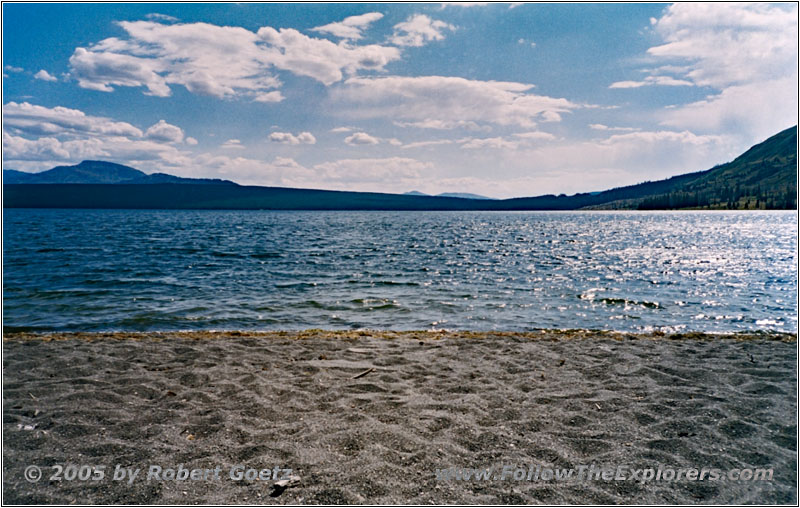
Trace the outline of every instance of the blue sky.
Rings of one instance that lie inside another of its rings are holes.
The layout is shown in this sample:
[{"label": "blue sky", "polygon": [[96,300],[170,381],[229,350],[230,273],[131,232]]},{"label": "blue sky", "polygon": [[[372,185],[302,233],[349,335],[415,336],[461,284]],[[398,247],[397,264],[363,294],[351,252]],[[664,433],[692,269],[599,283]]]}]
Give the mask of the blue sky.
[{"label": "blue sky", "polygon": [[700,170],[727,161],[766,137],[797,123],[797,4],[415,4],[113,4],[3,4],[3,167],[36,172],[86,159],[111,160],[151,172],[230,179],[245,184],[394,192],[468,192],[500,197],[593,191]]}]

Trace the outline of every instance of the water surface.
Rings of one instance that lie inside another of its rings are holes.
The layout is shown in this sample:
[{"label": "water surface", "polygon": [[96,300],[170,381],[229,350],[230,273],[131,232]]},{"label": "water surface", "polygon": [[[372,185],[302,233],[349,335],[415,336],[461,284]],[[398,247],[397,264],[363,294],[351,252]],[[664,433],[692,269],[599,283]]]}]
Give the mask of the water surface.
[{"label": "water surface", "polygon": [[797,220],[795,212],[370,212],[30,210],[4,209],[3,324],[6,330],[114,330],[368,328],[413,329],[530,330],[540,328],[582,328],[636,331],[661,330],[735,331],[760,329],[797,332]]}]

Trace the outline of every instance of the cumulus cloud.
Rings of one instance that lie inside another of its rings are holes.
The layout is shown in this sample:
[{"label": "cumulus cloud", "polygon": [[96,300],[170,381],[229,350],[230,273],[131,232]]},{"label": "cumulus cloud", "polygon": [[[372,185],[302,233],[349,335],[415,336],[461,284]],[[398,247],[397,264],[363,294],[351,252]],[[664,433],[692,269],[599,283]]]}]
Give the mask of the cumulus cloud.
[{"label": "cumulus cloud", "polygon": [[148,138],[153,140],[174,143],[178,143],[184,140],[184,133],[181,128],[170,124],[163,119],[158,122],[146,130],[145,135]]},{"label": "cumulus cloud", "polygon": [[126,34],[125,38],[107,38],[87,48],[78,47],[70,58],[71,75],[75,77],[80,87],[109,93],[116,87],[144,87],[148,95],[163,97],[170,96],[172,85],[179,85],[194,93],[221,98],[241,96],[260,102],[278,102],[284,98],[277,90],[282,82],[272,73],[276,69],[285,70],[297,75],[309,77],[328,85],[343,79],[345,74],[353,74],[360,70],[380,70],[388,63],[400,57],[400,50],[392,46],[336,44],[328,40],[309,37],[293,29],[276,29],[266,26],[255,32],[240,27],[220,26],[207,23],[188,23],[166,24],[153,21],[118,22]]},{"label": "cumulus cloud", "polygon": [[[143,131],[129,123],[115,121],[108,118],[88,115],[79,110],[62,107],[49,108],[32,104],[9,102],[3,108],[3,162],[14,161],[15,166],[21,169],[44,169],[57,163],[76,162],[85,159],[103,159],[131,163],[146,161],[157,161],[163,166],[186,164],[187,155],[174,146],[185,138],[183,130],[162,120]],[[22,160],[27,164],[16,164]]]},{"label": "cumulus cloud", "polygon": [[412,77],[389,76],[376,78],[356,77],[345,80],[345,86],[334,91],[332,95],[334,100],[340,102],[351,116],[366,118],[380,117],[397,119],[397,121],[422,122],[432,125],[438,120],[443,126],[450,122],[494,123],[500,125],[515,125],[530,128],[535,126],[537,121],[559,121],[560,115],[582,107],[562,98],[555,98],[529,93],[534,85],[512,82],[467,80],[463,78],[434,76]]},{"label": "cumulus cloud", "polygon": [[342,127],[338,127],[330,129],[331,134],[332,133],[344,133],[351,132],[354,128],[343,126]]},{"label": "cumulus cloud", "polygon": [[19,136],[14,136],[3,130],[3,154],[4,160],[57,160],[69,158],[69,151],[62,147],[61,143],[58,139],[51,137],[43,137],[33,140],[26,139]]},{"label": "cumulus cloud", "polygon": [[353,146],[358,145],[375,145],[380,143],[379,139],[368,134],[364,132],[357,132],[345,138],[344,142],[349,145]]},{"label": "cumulus cloud", "polygon": [[494,137],[492,138],[477,138],[469,140],[461,145],[461,149],[481,149],[485,148],[498,149],[505,149],[514,150],[518,148],[519,144],[518,142],[508,140],[502,137]]},{"label": "cumulus cloud", "polygon": [[162,71],[163,67],[158,61],[123,54],[100,51],[90,51],[84,48],[77,48],[69,60],[71,71],[82,88],[105,92],[110,92],[114,90],[113,86],[147,87],[147,95],[163,97],[169,96],[171,92],[164,78],[156,71]]},{"label": "cumulus cloud", "polygon": [[35,79],[54,82],[52,81],[58,81],[58,78],[49,74],[46,70],[42,69],[33,75]]},{"label": "cumulus cloud", "polygon": [[275,102],[275,103],[283,101],[285,98],[280,91],[271,91],[269,92],[259,92],[254,94],[253,99],[256,102],[271,103]]},{"label": "cumulus cloud", "polygon": [[394,45],[417,47],[422,46],[428,42],[438,40],[444,40],[443,30],[455,30],[455,26],[449,24],[439,20],[434,20],[427,16],[422,14],[418,14],[410,17],[407,21],[399,23],[394,26],[394,33],[390,40]]},{"label": "cumulus cloud", "polygon": [[223,143],[220,147],[224,149],[242,149],[246,148],[244,146],[239,139],[229,139]]},{"label": "cumulus cloud", "polygon": [[270,141],[278,143],[294,145],[303,144],[316,144],[316,138],[309,132],[302,132],[297,135],[286,132],[276,132],[271,133],[269,136]]},{"label": "cumulus cloud", "polygon": [[[525,150],[515,155],[526,160],[536,160],[538,167],[546,169],[556,175],[561,174],[565,183],[571,181],[567,174],[579,168],[582,175],[588,177],[597,170],[612,171],[616,174],[615,179],[603,179],[605,188],[609,186],[608,182],[614,182],[614,186],[633,184],[648,180],[655,180],[693,171],[703,170],[728,160],[736,154],[728,137],[721,135],[702,135],[687,131],[654,130],[614,134],[602,139],[582,142],[546,143]],[[593,188],[579,178],[570,188],[575,191],[602,190],[603,186]]]},{"label": "cumulus cloud", "polygon": [[229,179],[241,184],[256,185],[284,186],[302,188],[320,188],[344,190],[366,190],[387,191],[387,185],[398,191],[407,190],[408,185],[421,179],[423,175],[429,175],[436,169],[433,163],[402,157],[353,159],[343,159],[328,161],[307,167],[291,158],[277,157],[270,161],[205,153],[193,158],[190,165],[175,169],[172,173],[184,176],[199,176]]},{"label": "cumulus cloud", "polygon": [[797,72],[797,4],[745,3],[677,3],[668,7],[662,17],[655,22],[653,29],[664,39],[665,43],[648,49],[648,54],[659,59],[686,63],[685,78],[700,86],[709,86],[719,89],[732,85],[739,85],[785,77]]},{"label": "cumulus cloud", "polygon": [[12,66],[13,65],[4,65],[4,70],[15,73],[20,73],[24,71],[24,68]]},{"label": "cumulus cloud", "polygon": [[310,38],[293,29],[284,29],[276,30],[270,27],[264,27],[258,30],[258,37],[270,47],[268,53],[268,62],[277,68],[286,70],[298,75],[314,78],[327,86],[343,79],[345,73],[352,74],[361,69],[372,70],[381,70],[387,63],[400,58],[400,51],[396,48],[377,45],[355,46],[336,44],[327,40]]},{"label": "cumulus cloud", "polygon": [[[652,29],[664,42],[647,50],[649,60],[662,65],[648,71],[651,75],[643,81],[618,82],[611,86],[618,88],[643,86],[650,84],[690,84],[710,88],[710,93],[705,99],[667,109],[662,114],[662,125],[691,130],[742,133],[739,148],[744,148],[796,122],[798,77],[797,70],[797,3],[700,3],[690,2],[669,5],[660,18],[651,20]],[[664,74],[671,74],[676,82],[669,81]]]},{"label": "cumulus cloud", "polygon": [[362,38],[362,31],[366,29],[370,24],[382,18],[384,14],[375,12],[352,16],[346,18],[340,22],[336,22],[317,27],[310,30],[323,33],[328,33],[339,38],[355,40]]},{"label": "cumulus cloud", "polygon": [[28,103],[9,102],[3,108],[3,128],[30,135],[57,135],[61,134],[141,137],[143,134],[141,130],[126,122],[119,122],[103,117],[90,116],[79,110],[62,107],[49,108]]},{"label": "cumulus cloud", "polygon": [[198,143],[198,142],[195,138],[191,137],[186,137],[185,139],[185,143],[189,145],[197,145]]},{"label": "cumulus cloud", "polygon": [[790,77],[779,80],[754,84],[732,86],[715,95],[711,95],[704,99],[664,111],[662,115],[662,125],[678,128],[692,128],[707,132],[731,132],[744,131],[750,136],[739,145],[742,150],[751,144],[765,139],[779,130],[797,124],[797,79]]},{"label": "cumulus cloud", "polygon": [[174,170],[174,174],[190,177],[204,176],[202,177],[229,179],[245,185],[263,185],[302,186],[302,182],[309,182],[313,180],[315,172],[302,166],[291,158],[276,157],[271,161],[252,159],[244,157],[234,157],[207,153],[203,153],[192,159],[191,164]]}]

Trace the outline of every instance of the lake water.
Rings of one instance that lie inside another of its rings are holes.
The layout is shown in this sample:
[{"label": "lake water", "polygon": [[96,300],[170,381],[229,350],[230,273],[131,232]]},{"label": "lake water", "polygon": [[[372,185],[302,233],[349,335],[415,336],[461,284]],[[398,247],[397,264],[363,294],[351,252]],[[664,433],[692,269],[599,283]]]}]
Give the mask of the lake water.
[{"label": "lake water", "polygon": [[709,331],[774,330],[797,332],[797,217],[795,212],[301,212],[238,211],[16,210],[3,210],[3,323],[5,330],[139,330],[230,329],[259,330],[321,328],[524,330],[543,328],[580,328],[626,330]]}]

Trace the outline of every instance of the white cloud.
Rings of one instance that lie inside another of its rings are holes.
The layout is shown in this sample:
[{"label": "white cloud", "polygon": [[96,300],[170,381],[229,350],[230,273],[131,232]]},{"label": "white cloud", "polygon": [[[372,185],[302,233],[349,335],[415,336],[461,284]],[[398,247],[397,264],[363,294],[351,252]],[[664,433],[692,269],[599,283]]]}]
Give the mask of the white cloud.
[{"label": "white cloud", "polygon": [[310,29],[317,32],[328,33],[339,38],[357,40],[362,38],[362,31],[366,29],[370,24],[382,18],[383,14],[377,12],[373,12],[360,15],[352,16],[346,18],[340,22],[336,22]]},{"label": "white cloud", "polygon": [[519,146],[519,142],[511,141],[501,137],[494,137],[492,138],[477,138],[469,140],[461,145],[461,149],[483,149],[487,148],[494,149],[516,150]]},{"label": "white cloud", "polygon": [[440,140],[435,140],[414,142],[405,144],[401,147],[404,149],[411,149],[427,147],[454,144],[458,142],[457,140],[445,139]]},{"label": "white cloud", "polygon": [[502,137],[482,138],[465,138],[457,141],[461,146],[462,149],[484,149],[509,150],[515,150],[530,146],[540,141],[551,141],[555,139],[555,136],[549,133],[538,131],[531,131],[512,134],[514,139],[510,139]]},{"label": "white cloud", "polygon": [[78,110],[62,107],[49,108],[30,104],[26,102],[21,103],[9,102],[3,108],[3,128],[30,135],[57,135],[61,134],[119,136],[139,137],[143,135],[141,130],[126,122],[119,122],[103,117],[90,116]]},{"label": "white cloud", "polygon": [[4,70],[15,73],[20,73],[24,71],[24,69],[20,67],[16,67],[11,65],[4,65]]},{"label": "white cloud", "polygon": [[195,138],[191,137],[186,137],[185,139],[185,143],[188,145],[197,145],[198,143],[198,142]]},{"label": "white cloud", "polygon": [[168,123],[162,119],[158,122],[146,130],[145,135],[148,138],[156,141],[160,141],[172,143],[178,143],[183,141],[184,133],[181,128]]},{"label": "white cloud", "polygon": [[49,74],[46,70],[42,69],[33,75],[35,79],[54,82],[52,81],[58,81],[58,78]]},{"label": "white cloud", "polygon": [[313,144],[317,143],[315,138],[311,133],[307,132],[301,132],[297,137],[300,143],[305,144]]},{"label": "white cloud", "polygon": [[163,97],[169,96],[171,92],[165,80],[157,71],[163,70],[163,66],[157,61],[123,54],[97,51],[89,51],[84,48],[77,48],[69,60],[72,74],[78,79],[79,87],[104,92],[113,92],[113,86],[147,87],[147,95]]},{"label": "white cloud", "polygon": [[70,59],[71,74],[83,88],[107,92],[113,91],[116,86],[145,87],[148,95],[163,97],[171,95],[170,85],[179,85],[194,93],[222,98],[236,96],[247,97],[259,102],[278,102],[284,98],[276,89],[281,86],[280,80],[271,73],[275,69],[285,70],[297,75],[310,77],[328,85],[342,80],[345,74],[353,74],[360,70],[380,70],[389,62],[400,58],[400,51],[392,46],[336,44],[328,40],[309,37],[293,29],[262,27],[255,33],[241,27],[219,26],[207,23],[164,24],[151,21],[118,22],[127,38],[107,38],[87,48],[77,47]]},{"label": "white cloud", "polygon": [[642,131],[623,134],[615,134],[604,140],[601,143],[606,146],[614,146],[624,142],[645,142],[649,144],[653,144],[661,142],[681,142],[679,143],[695,146],[699,146],[722,143],[725,139],[721,136],[709,135],[697,135],[688,131],[674,132],[676,131]]},{"label": "white cloud", "polygon": [[252,97],[255,102],[269,103],[276,102],[282,102],[285,98],[280,91],[271,91],[269,92],[258,92]]},{"label": "white cloud", "polygon": [[337,44],[324,39],[312,39],[293,29],[284,29],[276,30],[270,27],[264,27],[258,30],[258,37],[272,47],[267,59],[270,64],[298,75],[310,77],[329,85],[341,80],[344,73],[354,74],[357,70],[381,70],[387,63],[400,58],[400,53],[397,48],[376,45],[356,46]]},{"label": "white cloud", "polygon": [[654,30],[665,40],[664,44],[650,48],[647,53],[661,60],[683,61],[687,63],[685,78],[700,86],[709,86],[720,89],[730,86],[783,78],[797,72],[797,4],[745,3],[711,3],[689,2],[670,5],[663,16],[655,23]]},{"label": "white cloud", "polygon": [[351,132],[354,128],[343,126],[342,127],[338,127],[330,129],[331,134],[332,133],[344,133]]},{"label": "white cloud", "polygon": [[456,139],[451,139],[429,140],[409,143],[402,146],[405,149],[423,148],[428,147],[446,145],[460,145],[460,149],[475,150],[483,150],[487,149],[496,150],[504,150],[511,151],[532,146],[542,141],[552,141],[557,138],[549,133],[538,131],[514,133],[510,138],[500,136],[488,138],[481,138],[467,137]]},{"label": "white cloud", "polygon": [[604,131],[611,131],[628,132],[640,130],[641,129],[629,127],[610,127],[603,124],[589,124],[590,129]]},{"label": "white cloud", "polygon": [[285,144],[295,145],[302,144],[316,144],[316,138],[309,132],[302,132],[295,136],[294,134],[286,132],[280,132],[276,131],[271,133],[269,136],[270,141]]},{"label": "white cloud", "polygon": [[409,127],[440,130],[451,130],[461,128],[472,131],[491,131],[491,126],[481,126],[474,122],[461,120],[457,121],[450,121],[438,119],[427,119],[422,121],[410,122],[394,121],[393,124],[400,127]]},{"label": "white cloud", "polygon": [[326,181],[342,183],[382,183],[388,180],[399,179],[415,179],[420,177],[424,171],[429,171],[435,167],[432,163],[419,161],[415,159],[398,157],[385,158],[346,159],[318,164],[313,167],[318,173],[319,178]]},{"label": "white cloud", "polygon": [[449,6],[460,7],[479,7],[486,6],[490,4],[489,2],[474,2],[468,1],[470,2],[441,2],[440,5],[442,9]]},{"label": "white cloud", "polygon": [[550,133],[539,131],[531,131],[529,132],[514,133],[513,136],[519,138],[530,141],[534,141],[545,140],[550,141],[556,139],[554,135]]},{"label": "white cloud", "polygon": [[216,178],[228,179],[244,185],[262,185],[303,186],[303,182],[313,181],[315,173],[299,164],[291,158],[276,157],[271,161],[256,160],[243,157],[234,157],[204,153],[192,159],[191,164],[175,169],[173,173],[182,176]]},{"label": "white cloud", "polygon": [[501,125],[516,125],[530,128],[535,126],[537,121],[558,121],[561,114],[582,107],[565,99],[536,95],[528,92],[534,85],[512,82],[467,80],[463,78],[434,76],[414,77],[390,77],[368,78],[360,77],[347,79],[344,86],[332,92],[333,100],[340,102],[349,116],[367,118],[376,117],[391,118],[397,121],[426,122],[486,122]]},{"label": "white cloud", "polygon": [[180,20],[175,17],[163,14],[157,13],[150,13],[145,16],[147,19],[152,20],[170,22],[177,22]]},{"label": "white cloud", "polygon": [[[661,113],[662,125],[696,131],[721,133],[738,137],[738,148],[743,149],[796,122],[798,77],[797,70],[797,3],[714,3],[686,2],[669,5],[659,19],[651,20],[652,29],[664,42],[647,50],[649,61],[664,65],[648,71],[652,74],[643,81],[617,82],[612,87],[635,87],[650,84],[683,84],[687,82],[711,89],[705,99],[668,108]],[[672,74],[678,83],[659,83],[665,73]]]},{"label": "white cloud", "polygon": [[740,148],[744,149],[756,142],[762,141],[782,129],[797,124],[797,78],[785,78],[780,80],[729,87],[716,95],[711,95],[704,99],[664,111],[662,124],[671,127],[695,129],[705,132],[745,132],[749,137],[740,142]]},{"label": "white cloud", "polygon": [[[562,177],[562,192],[582,192],[638,183],[648,180],[657,180],[684,173],[706,169],[731,159],[736,154],[728,137],[719,135],[699,135],[689,131],[672,131],[663,130],[633,132],[614,134],[601,140],[581,142],[548,143],[516,153],[513,157],[525,160],[535,160],[538,168],[553,175]],[[614,174],[614,178],[604,178],[591,185],[589,180],[595,171],[608,171]],[[575,173],[581,175],[574,182],[569,175]]]},{"label": "white cloud", "polygon": [[427,16],[422,14],[418,14],[411,17],[404,22],[399,23],[394,26],[394,34],[389,40],[394,44],[400,46],[406,46],[419,47],[431,41],[444,39],[443,30],[455,30],[455,26],[449,24],[439,20],[433,20]]},{"label": "white cloud", "polygon": [[85,159],[101,159],[133,164],[141,162],[159,163],[159,167],[185,164],[188,159],[186,153],[180,151],[174,145],[183,139],[183,131],[179,127],[160,121],[144,131],[126,122],[119,122],[103,117],[87,115],[83,111],[62,107],[51,108],[23,103],[8,102],[3,108],[3,162],[13,162],[18,169],[28,170],[45,169],[58,163],[75,162]]},{"label": "white cloud", "polygon": [[69,151],[62,147],[61,143],[58,139],[50,137],[42,137],[34,140],[30,140],[17,136],[13,136],[3,129],[3,154],[4,160],[13,160],[17,161],[24,160],[59,160],[69,158]]},{"label": "white cloud", "polygon": [[344,142],[349,145],[353,146],[358,145],[375,145],[380,143],[380,140],[364,132],[357,132],[345,138]]},{"label": "white cloud", "polygon": [[224,149],[242,149],[246,148],[244,146],[239,139],[229,139],[223,143],[220,147]]},{"label": "white cloud", "polygon": [[637,88],[645,86],[651,86],[655,85],[666,86],[695,86],[691,81],[677,79],[667,76],[649,76],[640,81],[621,81],[613,83],[608,88]]}]

